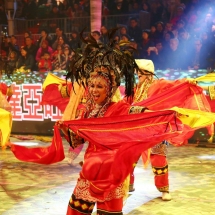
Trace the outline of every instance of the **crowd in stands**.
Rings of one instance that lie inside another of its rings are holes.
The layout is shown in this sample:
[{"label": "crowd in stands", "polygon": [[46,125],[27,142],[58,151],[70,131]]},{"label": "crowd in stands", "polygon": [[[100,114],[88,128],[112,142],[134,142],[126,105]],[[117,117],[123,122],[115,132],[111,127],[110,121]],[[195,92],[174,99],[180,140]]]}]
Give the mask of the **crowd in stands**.
[{"label": "crowd in stands", "polygon": [[17,39],[15,35],[9,36],[10,37],[5,37],[2,43],[1,48],[4,52],[5,56],[8,60],[9,65],[14,68],[18,71],[22,72],[29,71],[36,71],[36,70],[45,72],[46,71],[57,71],[66,70],[67,67],[72,56],[72,50],[76,49],[79,46],[80,42],[78,38],[78,32],[72,32],[70,41],[68,39],[60,28],[56,28],[56,34],[52,37],[50,37],[45,29],[41,30],[41,35],[38,41],[33,41],[32,37],[30,32],[24,32],[24,38],[22,46],[17,45]]},{"label": "crowd in stands", "polygon": [[[115,36],[116,41],[124,40],[128,42],[129,46],[134,48],[137,52],[134,52],[135,58],[145,59],[149,59],[153,60],[156,69],[175,69],[179,70],[196,69],[214,69],[215,65],[215,9],[213,1],[209,0],[120,0],[103,0],[103,14],[107,15],[112,14],[131,14],[127,25],[122,25]],[[17,60],[17,69],[23,68],[33,70],[37,69],[42,71],[49,70],[54,70],[58,71],[66,68],[72,56],[72,50],[82,46],[78,31],[73,31],[71,38],[67,38],[60,27],[57,27],[54,36],[50,37],[47,31],[42,29],[40,33],[41,35],[39,41],[33,41],[30,35],[26,32],[24,36],[23,46],[17,46],[16,36],[12,35],[11,37],[6,38],[1,47],[6,53],[12,64]],[[78,1],[76,0],[70,1],[66,0],[58,5],[52,0],[39,0],[36,7],[44,6],[44,7],[52,5],[52,9],[56,7],[60,16],[69,16],[62,12],[69,8],[81,8],[83,14],[89,15],[89,0]],[[134,13],[138,14],[141,10],[150,13],[151,19],[150,29],[142,29],[139,22],[138,16],[133,16]],[[99,42],[108,43],[107,33],[107,29],[114,26],[107,26],[103,25],[98,31],[91,32],[92,36]],[[24,2],[36,4],[34,0]]]}]

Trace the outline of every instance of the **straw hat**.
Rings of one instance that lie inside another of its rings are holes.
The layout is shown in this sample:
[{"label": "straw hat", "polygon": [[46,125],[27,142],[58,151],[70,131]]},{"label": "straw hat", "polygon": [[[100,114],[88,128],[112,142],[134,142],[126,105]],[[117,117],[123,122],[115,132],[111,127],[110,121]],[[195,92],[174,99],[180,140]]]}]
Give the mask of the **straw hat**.
[{"label": "straw hat", "polygon": [[151,60],[141,59],[135,59],[136,64],[138,65],[139,69],[143,70],[148,71],[154,74],[154,65],[152,61]]}]

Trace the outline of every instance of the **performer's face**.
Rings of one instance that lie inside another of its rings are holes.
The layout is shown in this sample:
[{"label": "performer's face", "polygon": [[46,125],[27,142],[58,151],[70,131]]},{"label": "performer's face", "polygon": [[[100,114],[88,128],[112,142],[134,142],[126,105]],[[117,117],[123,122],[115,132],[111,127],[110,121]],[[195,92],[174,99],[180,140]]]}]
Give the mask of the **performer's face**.
[{"label": "performer's face", "polygon": [[97,78],[93,78],[90,83],[89,88],[89,92],[91,95],[95,103],[100,105],[104,103],[106,99],[107,95],[108,88],[107,83],[107,82],[104,78],[100,77],[95,77]]},{"label": "performer's face", "polygon": [[138,72],[138,79],[139,83],[143,83],[147,78],[146,74],[145,76],[144,73],[142,73]]}]

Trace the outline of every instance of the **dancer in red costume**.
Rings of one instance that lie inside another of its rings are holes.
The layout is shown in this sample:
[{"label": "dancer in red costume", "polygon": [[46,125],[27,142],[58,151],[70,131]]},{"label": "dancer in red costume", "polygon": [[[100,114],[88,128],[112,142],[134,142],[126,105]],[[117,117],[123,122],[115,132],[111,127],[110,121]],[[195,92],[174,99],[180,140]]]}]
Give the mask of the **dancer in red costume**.
[{"label": "dancer in red costume", "polygon": [[[142,155],[143,159],[148,157],[147,156],[149,152],[150,154],[150,160],[154,176],[155,185],[160,192],[162,192],[162,200],[167,201],[171,200],[171,196],[169,193],[168,167],[168,163],[166,158],[167,152],[167,141],[162,141],[162,142],[158,144],[151,148],[151,150],[142,153]],[[147,60],[141,59],[143,60],[136,60],[137,65],[142,70],[138,71],[138,80],[139,80],[135,93],[133,103],[134,104],[146,99],[150,96],[150,89],[153,82],[154,69],[154,65],[152,61],[151,60]],[[130,192],[134,191],[134,171],[132,171],[130,177],[130,181],[129,190]]]},{"label": "dancer in red costume", "polygon": [[11,112],[11,106],[9,103],[9,101],[13,94],[12,86],[9,86],[9,87],[4,83],[0,83],[0,116],[1,114],[0,121],[0,145],[2,148],[6,148],[7,146],[5,145],[10,145],[10,139],[9,141],[12,124],[12,116],[10,112]]},{"label": "dancer in red costume", "polygon": [[[92,122],[92,129],[96,129],[98,134],[101,132],[104,125],[110,125],[109,129],[114,129],[118,134],[117,139],[109,137],[104,134],[103,138],[99,140],[100,144],[97,144],[95,135],[91,135],[88,147],[85,153],[83,166],[76,186],[69,202],[67,215],[91,214],[93,210],[95,203],[97,204],[97,214],[101,215],[105,214],[109,215],[113,214],[118,215],[122,215],[123,197],[126,195],[128,187],[126,186],[125,179],[132,167],[132,163],[139,155],[138,151],[132,141],[126,144],[125,139],[129,142],[129,136],[126,131],[131,132],[131,130],[140,127],[132,120],[133,125],[128,126],[124,120],[124,124],[128,127],[124,128],[119,123],[111,124],[114,120],[108,121],[108,117],[112,117],[125,116],[134,113],[141,113],[145,111],[146,107],[132,107],[127,103],[123,101],[114,104],[111,100],[120,84],[120,75],[125,75],[125,89],[127,97],[132,95],[134,76],[134,70],[138,68],[134,60],[130,55],[119,51],[113,48],[102,45],[99,47],[96,41],[85,41],[88,44],[83,55],[76,54],[73,58],[70,74],[68,73],[67,78],[76,79],[77,82],[87,86],[87,98],[85,108],[79,120],[75,120],[78,124],[85,125],[81,121],[86,118]],[[62,130],[71,146],[75,148],[84,143],[86,141],[80,136],[80,132],[73,132],[66,122],[59,122],[58,125]],[[126,160],[127,165],[122,165],[120,170],[113,169],[113,165],[117,159],[119,160],[123,157],[119,154],[119,142],[124,143],[121,150],[125,152],[123,160]],[[96,128],[96,118],[103,118],[98,131]],[[152,141],[144,144],[139,148],[147,148],[155,143]],[[128,158],[128,148],[133,147],[129,151],[133,155]],[[139,136],[132,133],[132,138]],[[79,91],[75,90],[76,95],[79,95]],[[142,136],[143,141],[148,138]],[[112,173],[119,171],[118,175]],[[149,126],[153,131],[153,125]],[[118,178],[117,183],[113,182]],[[108,145],[104,142],[108,140]],[[93,45],[95,49],[92,50]]]},{"label": "dancer in red costume", "polygon": [[[153,75],[154,77],[154,65],[151,60],[137,59],[136,62],[140,70],[137,72],[139,82],[137,85],[135,93],[132,104],[139,104],[148,98],[153,98],[154,94],[158,96],[162,93],[172,88],[172,87],[181,83],[190,82],[196,84],[195,80],[191,79],[190,80],[184,79],[173,81],[163,80],[165,79],[154,80]],[[169,193],[168,167],[168,163],[166,158],[167,152],[167,141],[163,141],[153,147],[152,147],[150,151],[143,152],[142,155],[144,162],[147,162],[148,155],[150,152],[150,160],[152,167],[153,172],[155,176],[154,177],[155,185],[160,192],[162,192],[162,200],[167,201],[171,200],[171,196]],[[180,106],[207,111],[211,111],[210,106],[205,97],[203,95],[197,99],[199,99],[199,103],[204,104],[203,107],[198,106],[198,102],[195,101],[191,98],[190,100],[185,97],[188,102],[187,104],[182,100],[179,97],[178,100],[182,101]],[[134,191],[134,173],[135,172],[131,171],[129,191]],[[169,100],[170,106],[174,105],[174,101]],[[192,137],[192,132],[187,136],[188,139],[191,135]],[[164,100],[163,102],[163,108],[165,108]],[[208,89],[206,86],[204,89]],[[214,133],[211,131],[211,135]],[[162,101],[162,98],[159,99]]]}]

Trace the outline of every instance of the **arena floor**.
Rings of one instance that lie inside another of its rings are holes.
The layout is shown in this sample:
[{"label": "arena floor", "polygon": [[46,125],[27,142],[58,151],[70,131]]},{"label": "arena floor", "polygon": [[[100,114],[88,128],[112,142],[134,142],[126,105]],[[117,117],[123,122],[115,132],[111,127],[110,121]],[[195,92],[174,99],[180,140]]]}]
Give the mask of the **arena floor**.
[{"label": "arena floor", "polygon": [[[136,190],[129,195],[124,206],[124,215],[132,215],[130,214],[143,215],[215,215],[215,148],[188,146],[178,148],[170,146],[168,155],[170,175],[169,177],[170,183],[170,189],[172,197],[172,201],[166,202],[162,201],[159,193],[154,186],[153,175],[150,166],[144,170],[140,160],[135,170],[135,177],[136,175],[135,186]],[[78,174],[81,168],[78,163],[83,158],[83,151],[75,161],[75,165],[72,166],[68,164],[66,159],[59,163],[47,166],[30,163],[20,162],[15,158],[10,150],[0,151],[0,215],[65,215],[68,201],[75,185]],[[68,146],[65,142],[65,151],[67,151]],[[37,140],[39,144],[45,144]],[[18,141],[16,138],[11,141]]]}]

